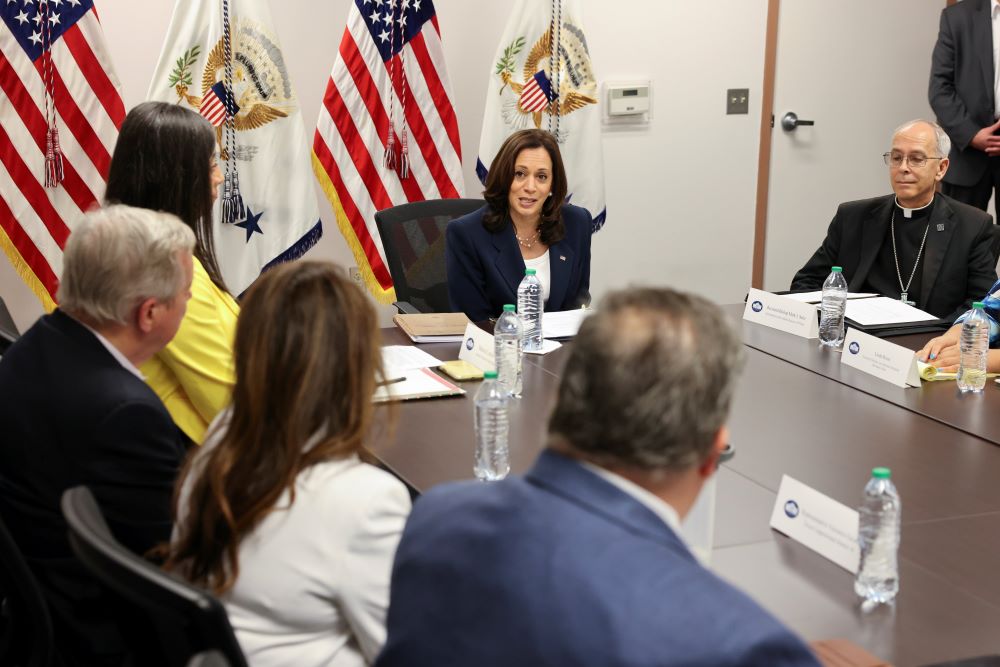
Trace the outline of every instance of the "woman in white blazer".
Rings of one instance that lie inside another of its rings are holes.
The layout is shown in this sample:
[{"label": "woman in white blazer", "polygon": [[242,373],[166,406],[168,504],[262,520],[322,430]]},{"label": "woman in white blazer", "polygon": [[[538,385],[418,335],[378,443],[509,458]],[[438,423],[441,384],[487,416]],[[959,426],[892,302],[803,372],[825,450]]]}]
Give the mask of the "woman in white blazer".
[{"label": "woman in white blazer", "polygon": [[244,300],[235,338],[236,381],[232,405],[212,424],[204,447],[193,456],[179,483],[175,530],[166,567],[221,596],[242,648],[252,666],[315,665],[343,667],[371,664],[383,644],[391,564],[411,504],[407,491],[397,479],[362,460],[362,449],[373,419],[372,395],[381,366],[376,316],[365,295],[331,263],[297,262],[276,267],[258,279]]}]

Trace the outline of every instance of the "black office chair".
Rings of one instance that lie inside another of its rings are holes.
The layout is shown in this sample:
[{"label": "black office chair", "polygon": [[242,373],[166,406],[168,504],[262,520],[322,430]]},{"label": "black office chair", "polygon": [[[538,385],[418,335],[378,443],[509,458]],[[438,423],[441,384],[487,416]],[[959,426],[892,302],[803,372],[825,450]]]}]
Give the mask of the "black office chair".
[{"label": "black office chair", "polygon": [[141,646],[148,660],[140,656],[140,664],[159,663],[178,667],[192,665],[227,665],[231,667],[246,667],[246,661],[238,644],[224,608],[215,597],[163,571],[125,548],[113,537],[90,490],[81,486],[66,490],[61,499],[62,512],[69,526],[69,540],[74,553],[89,571],[106,587],[148,620],[148,638],[129,637],[132,647]]},{"label": "black office chair", "polygon": [[47,605],[39,585],[6,527],[0,518],[0,664],[18,667],[48,667],[53,661],[53,628]]},{"label": "black office chair", "polygon": [[19,332],[2,298],[0,298],[0,355],[2,355],[19,336]]},{"label": "black office chair", "polygon": [[450,312],[445,264],[445,229],[450,222],[485,205],[481,199],[441,199],[408,203],[377,212],[375,218],[395,290],[397,310],[405,313],[428,312]]}]

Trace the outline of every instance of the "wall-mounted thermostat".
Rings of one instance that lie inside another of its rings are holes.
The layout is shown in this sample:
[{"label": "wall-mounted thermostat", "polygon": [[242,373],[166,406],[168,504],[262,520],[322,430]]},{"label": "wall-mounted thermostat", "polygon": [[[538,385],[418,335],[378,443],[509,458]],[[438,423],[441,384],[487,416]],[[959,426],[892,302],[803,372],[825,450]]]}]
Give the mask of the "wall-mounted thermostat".
[{"label": "wall-mounted thermostat", "polygon": [[650,86],[648,82],[632,84],[610,83],[606,84],[607,96],[607,108],[609,117],[616,117],[639,116],[650,112]]}]

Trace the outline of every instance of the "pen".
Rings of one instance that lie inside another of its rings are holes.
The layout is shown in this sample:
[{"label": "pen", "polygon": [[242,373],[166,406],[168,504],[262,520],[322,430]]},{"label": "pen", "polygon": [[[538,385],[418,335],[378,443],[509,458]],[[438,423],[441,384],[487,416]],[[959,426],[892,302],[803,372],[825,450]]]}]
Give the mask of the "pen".
[{"label": "pen", "polygon": [[384,386],[393,384],[405,381],[406,377],[402,376],[400,377],[394,378],[382,381],[383,382],[378,383],[378,386]]}]

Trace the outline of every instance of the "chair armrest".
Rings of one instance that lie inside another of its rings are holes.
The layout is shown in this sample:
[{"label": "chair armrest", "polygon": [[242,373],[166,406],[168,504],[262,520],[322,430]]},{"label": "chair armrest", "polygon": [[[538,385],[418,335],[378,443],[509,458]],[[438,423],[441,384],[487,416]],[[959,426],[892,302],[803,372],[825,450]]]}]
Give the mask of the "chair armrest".
[{"label": "chair armrest", "polygon": [[414,306],[411,303],[403,301],[397,301],[392,304],[397,308],[397,312],[403,314],[420,314],[421,312]]}]

